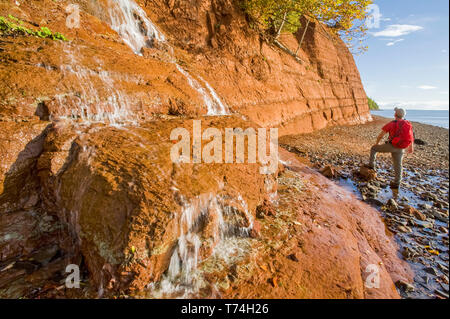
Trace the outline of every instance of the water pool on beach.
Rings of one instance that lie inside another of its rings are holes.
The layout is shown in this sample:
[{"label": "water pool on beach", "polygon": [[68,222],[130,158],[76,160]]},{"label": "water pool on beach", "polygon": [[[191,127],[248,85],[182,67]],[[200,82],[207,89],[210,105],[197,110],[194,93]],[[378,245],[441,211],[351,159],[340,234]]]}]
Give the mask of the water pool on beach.
[{"label": "water pool on beach", "polygon": [[[387,186],[381,187],[374,198],[365,198],[357,185],[362,182],[350,177],[342,177],[337,180],[337,184],[353,193],[358,199],[362,200],[370,205],[380,211],[387,232],[395,235],[396,241],[400,248],[402,259],[406,260],[414,272],[414,282],[415,290],[407,293],[400,290],[399,291],[403,298],[436,298],[436,296],[444,297],[448,295],[448,281],[443,279],[446,275],[433,277],[434,272],[436,275],[440,271],[448,272],[448,233],[436,232],[435,228],[443,228],[448,229],[448,223],[438,219],[422,221],[417,219],[411,219],[407,221],[401,219],[401,210],[391,211],[385,207],[390,199],[394,199],[401,206],[405,203],[419,209],[421,205],[425,204],[431,207],[435,204],[431,201],[423,199],[409,189],[402,187],[398,190],[393,190]],[[434,176],[428,174],[423,183],[432,186],[448,180],[448,177],[438,175]],[[402,224],[409,227],[410,231],[406,232],[399,231],[395,226],[396,223]],[[431,248],[435,249],[439,252],[438,256],[425,257]],[[405,170],[406,179],[414,177],[415,173]],[[385,174],[389,174],[389,170],[384,169],[380,169],[378,173]],[[445,255],[444,259],[438,259],[439,254]],[[406,256],[412,251],[414,256]]]},{"label": "water pool on beach", "polygon": [[[449,129],[449,110],[407,110],[406,119],[410,121],[422,123],[445,128]],[[370,114],[389,118],[393,118],[394,113],[393,109],[383,109],[381,110],[372,110]]]}]

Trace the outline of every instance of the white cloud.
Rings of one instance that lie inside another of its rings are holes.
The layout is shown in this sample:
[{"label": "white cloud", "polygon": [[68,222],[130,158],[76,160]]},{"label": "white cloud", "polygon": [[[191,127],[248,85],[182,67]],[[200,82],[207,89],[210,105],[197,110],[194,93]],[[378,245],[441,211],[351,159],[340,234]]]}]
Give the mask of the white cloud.
[{"label": "white cloud", "polygon": [[388,17],[384,17],[383,14],[380,13],[379,16],[380,21],[391,21],[392,19]]},{"label": "white cloud", "polygon": [[418,88],[424,90],[432,90],[437,89],[437,87],[428,85],[421,85],[416,88]]},{"label": "white cloud", "polygon": [[423,27],[415,25],[397,24],[393,25],[388,26],[383,30],[372,34],[376,37],[398,37],[406,35],[423,29]]},{"label": "white cloud", "polygon": [[399,40],[395,40],[387,43],[386,45],[389,46],[394,46],[396,43],[404,41],[404,39],[397,39]]},{"label": "white cloud", "polygon": [[449,91],[443,91],[439,93],[443,95],[448,95],[449,93]]}]

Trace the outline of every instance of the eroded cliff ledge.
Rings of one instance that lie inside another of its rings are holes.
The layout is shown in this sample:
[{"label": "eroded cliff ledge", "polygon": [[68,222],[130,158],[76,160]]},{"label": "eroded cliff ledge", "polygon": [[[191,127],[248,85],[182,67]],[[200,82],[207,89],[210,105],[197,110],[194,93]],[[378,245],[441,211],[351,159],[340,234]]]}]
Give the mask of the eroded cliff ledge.
[{"label": "eroded cliff ledge", "polygon": [[[117,33],[109,27],[110,0],[96,1],[74,1],[81,6],[80,27],[68,28],[66,24],[68,2],[32,1],[16,6],[11,2],[0,4],[0,15],[11,14],[21,19],[65,34],[72,42],[66,43],[30,37],[7,37],[2,39],[0,75],[3,84],[0,92],[2,113],[33,115],[39,107],[55,115],[72,115],[77,104],[102,103],[111,108],[110,97],[124,104],[138,118],[145,118],[157,114],[200,115],[207,112],[204,99],[192,86],[176,67],[181,66],[202,86],[205,79],[232,112],[239,112],[261,126],[280,127],[280,134],[308,132],[335,124],[357,124],[371,119],[366,96],[353,57],[341,40],[330,35],[323,26],[310,23],[299,56],[304,62],[300,63],[281,50],[262,41],[257,33],[251,30],[243,14],[235,2],[229,0],[179,1],[141,1],[142,6],[167,40],[154,43],[152,48],[142,48],[137,56]],[[295,52],[297,41],[294,35],[282,35],[283,42]],[[304,33],[299,29],[298,37]]]}]

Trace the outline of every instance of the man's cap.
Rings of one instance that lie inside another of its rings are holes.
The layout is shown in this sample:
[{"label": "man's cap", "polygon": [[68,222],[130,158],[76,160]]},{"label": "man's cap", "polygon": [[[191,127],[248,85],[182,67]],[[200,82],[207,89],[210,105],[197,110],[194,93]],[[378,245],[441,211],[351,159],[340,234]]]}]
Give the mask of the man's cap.
[{"label": "man's cap", "polygon": [[395,110],[395,115],[400,118],[404,118],[406,114],[406,113],[405,109],[401,108],[399,108],[395,107],[394,112]]}]

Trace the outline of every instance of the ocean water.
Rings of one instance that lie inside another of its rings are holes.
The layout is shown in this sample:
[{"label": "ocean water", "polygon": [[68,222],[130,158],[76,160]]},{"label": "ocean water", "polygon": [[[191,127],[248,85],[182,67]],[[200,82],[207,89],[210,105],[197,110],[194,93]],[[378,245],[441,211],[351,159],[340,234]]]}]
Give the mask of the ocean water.
[{"label": "ocean water", "polygon": [[[443,127],[449,129],[449,110],[408,110],[405,119],[414,122],[418,122],[435,126]],[[371,114],[384,117],[390,118],[394,118],[394,111],[391,109],[381,109],[383,110],[371,111]]]}]

